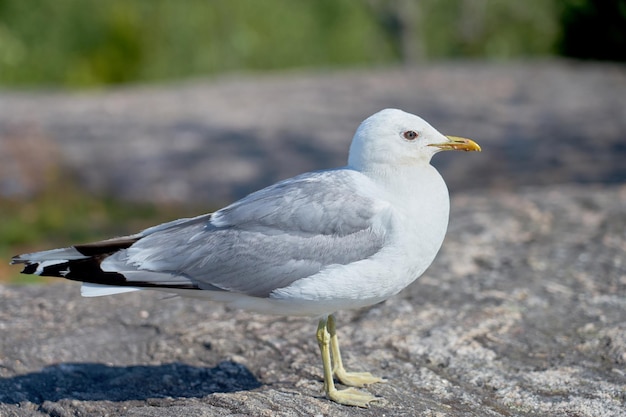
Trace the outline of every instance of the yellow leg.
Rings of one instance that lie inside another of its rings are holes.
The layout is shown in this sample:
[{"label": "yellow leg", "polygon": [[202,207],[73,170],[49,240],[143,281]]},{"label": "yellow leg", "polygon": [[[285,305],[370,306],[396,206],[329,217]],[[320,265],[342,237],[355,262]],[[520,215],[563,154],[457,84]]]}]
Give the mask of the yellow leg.
[{"label": "yellow leg", "polygon": [[367,393],[352,388],[348,388],[343,390],[337,390],[334,384],[333,377],[333,372],[331,362],[331,354],[330,350],[331,340],[331,336],[327,328],[328,320],[325,318],[320,320],[316,334],[322,357],[324,377],[324,389],[327,397],[331,400],[341,404],[362,407],[368,407],[370,402],[378,400],[377,398]]},{"label": "yellow leg", "polygon": [[330,344],[333,363],[333,373],[342,384],[355,387],[363,387],[370,384],[382,382],[386,382],[381,378],[377,377],[368,372],[347,372],[344,367],[342,360],[336,332],[335,320],[333,315],[328,315],[327,328],[330,335]]}]

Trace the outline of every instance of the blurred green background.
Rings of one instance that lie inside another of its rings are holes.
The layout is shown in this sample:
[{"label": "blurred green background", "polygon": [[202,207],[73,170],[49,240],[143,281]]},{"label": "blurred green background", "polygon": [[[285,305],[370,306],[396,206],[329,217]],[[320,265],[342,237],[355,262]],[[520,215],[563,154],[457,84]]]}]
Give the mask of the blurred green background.
[{"label": "blurred green background", "polygon": [[[506,60],[533,57],[560,56],[584,59],[626,61],[626,0],[423,0],[369,1],[335,0],[296,1],[292,0],[188,0],[184,1],[162,0],[0,0],[0,89],[10,90],[103,88],[126,83],[152,83],[227,73],[306,68],[324,68],[406,65],[435,60],[450,59]],[[158,222],[203,211],[188,207],[169,207],[133,204],[90,195],[62,173],[52,172],[43,194],[34,196],[28,201],[13,201],[6,197],[0,199],[0,281],[17,281],[17,268],[9,267],[5,261],[17,253],[132,232]]]},{"label": "blurred green background", "polygon": [[322,0],[308,1],[278,0],[233,0],[229,1],[187,0],[42,0],[36,1],[0,0],[0,85],[20,88],[47,87],[80,88],[132,82],[153,82],[229,72],[311,67],[320,68],[411,63],[428,60],[461,58],[504,59],[534,56],[560,55],[578,58],[626,61],[626,0],[529,0],[522,2],[502,0],[407,0],[385,1]]}]

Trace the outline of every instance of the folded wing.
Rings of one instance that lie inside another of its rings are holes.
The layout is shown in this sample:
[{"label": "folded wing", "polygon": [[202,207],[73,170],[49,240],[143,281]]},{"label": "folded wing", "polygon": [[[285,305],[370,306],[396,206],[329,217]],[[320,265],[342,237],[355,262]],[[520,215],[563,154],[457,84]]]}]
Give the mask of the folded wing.
[{"label": "folded wing", "polygon": [[381,225],[389,215],[389,206],[375,197],[354,191],[369,188],[356,186],[355,182],[365,180],[357,173],[348,169],[305,174],[261,190],[213,214],[179,220],[154,227],[136,235],[98,243],[16,257],[13,261],[27,264],[24,272],[59,276],[91,283],[129,287],[175,288],[238,292],[251,296],[266,297],[275,289],[287,286],[299,279],[312,275],[331,265],[351,263],[372,256],[383,247],[385,236]]}]

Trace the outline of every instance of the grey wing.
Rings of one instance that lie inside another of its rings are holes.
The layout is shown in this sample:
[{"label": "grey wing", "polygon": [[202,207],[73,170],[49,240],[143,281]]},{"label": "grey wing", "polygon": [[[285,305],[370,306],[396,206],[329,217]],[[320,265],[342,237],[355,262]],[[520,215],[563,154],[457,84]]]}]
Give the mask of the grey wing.
[{"label": "grey wing", "polygon": [[140,270],[166,273],[181,280],[187,280],[202,289],[231,291],[262,297],[299,279],[315,274],[331,264],[347,264],[370,257],[383,248],[385,233],[381,227],[377,227],[389,206],[356,190],[354,171],[337,170],[308,174],[272,186],[251,195],[213,214],[209,220],[194,220],[148,234],[128,249],[115,255],[107,264],[115,263],[115,269],[130,265]]}]

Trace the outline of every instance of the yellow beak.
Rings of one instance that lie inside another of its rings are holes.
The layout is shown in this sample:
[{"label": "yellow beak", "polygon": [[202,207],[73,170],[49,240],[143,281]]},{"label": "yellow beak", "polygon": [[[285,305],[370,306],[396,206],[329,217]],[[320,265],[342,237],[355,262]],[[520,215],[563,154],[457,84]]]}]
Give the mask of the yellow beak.
[{"label": "yellow beak", "polygon": [[432,144],[428,145],[440,148],[442,150],[455,150],[472,151],[476,151],[481,152],[481,147],[477,143],[470,139],[460,137],[452,136],[446,136],[449,140],[449,142],[440,143],[436,144]]}]

